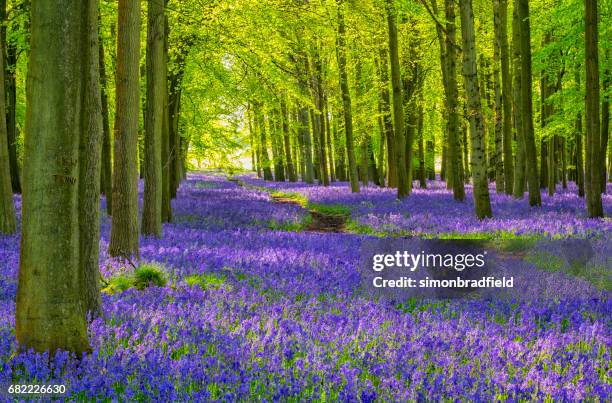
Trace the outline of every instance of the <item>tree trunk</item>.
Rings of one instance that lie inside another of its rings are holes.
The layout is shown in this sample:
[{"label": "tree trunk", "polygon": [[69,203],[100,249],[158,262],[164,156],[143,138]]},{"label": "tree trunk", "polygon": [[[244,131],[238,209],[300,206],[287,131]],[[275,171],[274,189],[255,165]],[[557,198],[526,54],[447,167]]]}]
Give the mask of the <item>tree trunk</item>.
[{"label": "tree trunk", "polygon": [[384,135],[386,136],[387,150],[387,183],[389,187],[397,187],[397,163],[395,158],[394,131],[390,106],[390,98],[388,72],[388,52],[382,46],[380,49],[380,67],[378,71],[379,79],[381,88],[379,101],[384,127]]},{"label": "tree trunk", "polygon": [[[578,188],[578,193],[579,197],[585,197],[585,179],[583,155],[583,150],[584,150],[582,138],[583,138],[582,127],[582,116],[579,111],[576,116],[575,129],[575,146],[576,184]],[[580,75],[579,67],[577,67],[575,73],[575,80],[578,92],[581,92]]]},{"label": "tree trunk", "polygon": [[532,206],[541,206],[541,199],[539,184],[535,139],[533,123],[532,89],[531,58],[531,41],[529,11],[529,0],[517,0],[520,32],[521,76],[521,109],[523,134],[525,142],[526,169],[529,194],[529,204]]},{"label": "tree trunk", "polygon": [[147,68],[146,81],[147,92],[145,130],[144,188],[142,222],[142,234],[161,238],[162,232],[162,169],[161,144],[163,124],[164,96],[164,87],[166,83],[166,77],[164,73],[164,40],[165,32],[164,9],[164,0],[149,0],[147,14],[147,43],[146,64]]},{"label": "tree trunk", "polygon": [[495,113],[494,124],[495,156],[495,172],[496,192],[501,193],[505,192],[506,181],[505,180],[505,165],[508,161],[503,160],[504,148],[504,137],[505,132],[504,109],[502,94],[502,85],[500,75],[501,53],[502,42],[501,37],[501,13],[499,0],[493,0],[495,40],[494,43],[494,65],[493,69],[494,89],[494,109]]},{"label": "tree trunk", "polygon": [[[13,195],[11,181],[11,173],[9,153],[9,148],[7,140],[7,119],[0,119],[0,234],[12,234],[16,232],[16,217],[15,208],[13,202]],[[5,70],[0,67],[0,117],[6,116],[5,99]],[[0,41],[0,66],[4,66],[4,41]]]},{"label": "tree trunk", "polygon": [[[18,138],[16,119],[17,88],[16,83],[17,55],[17,48],[14,40],[7,41],[6,31],[10,28],[11,32],[17,29],[16,23],[7,20],[6,9],[6,0],[2,0],[0,4],[0,20],[4,25],[5,29],[2,29],[0,35],[1,46],[5,53],[6,57],[2,65],[4,70],[5,94],[5,103],[7,134],[8,152],[12,193],[21,193],[21,182],[17,151],[17,136]],[[22,2],[13,6],[12,14],[15,14],[22,11],[24,3]],[[12,20],[16,20],[13,15]]]},{"label": "tree trunk", "polygon": [[510,70],[508,36],[507,30],[508,18],[508,4],[507,0],[496,0],[499,4],[499,28],[498,39],[500,51],[502,90],[503,116],[503,153],[504,185],[505,193],[509,195],[513,195],[514,168],[513,166],[512,143],[512,95],[513,91]]},{"label": "tree trunk", "polygon": [[476,55],[474,25],[474,20],[471,0],[460,0],[462,32],[463,62],[463,72],[467,101],[470,128],[472,152],[471,161],[471,169],[473,177],[473,190],[476,215],[480,219],[492,216],[488,186],[485,152],[485,132],[480,95],[478,85],[478,76],[476,64]]},{"label": "tree trunk", "polygon": [[260,135],[260,151],[262,168],[264,173],[264,180],[271,181],[273,180],[273,175],[271,169],[270,162],[270,158],[268,152],[267,138],[266,131],[265,122],[262,110],[263,106],[261,103],[257,103],[257,105],[254,105],[255,115],[256,129]]},{"label": "tree trunk", "polygon": [[324,111],[325,127],[326,135],[327,153],[329,161],[330,177],[330,181],[335,181],[334,156],[334,151],[331,133],[330,121],[329,116],[328,109],[329,109],[327,96],[325,96],[324,103]]},{"label": "tree trunk", "polygon": [[140,41],[140,0],[119,0],[118,11],[118,23],[116,89],[116,109],[114,132],[114,143],[113,211],[109,249],[109,255],[128,257],[139,254],[138,247],[138,178],[137,163],[138,153],[139,75]]},{"label": "tree trunk", "polygon": [[308,108],[301,106],[298,113],[299,124],[298,135],[302,140],[303,145],[305,172],[303,179],[307,183],[314,183],[314,168],[312,158],[312,153],[311,138],[310,134]]},{"label": "tree trunk", "polygon": [[457,57],[456,28],[456,18],[453,0],[445,0],[446,26],[446,41],[445,46],[446,54],[445,61],[446,81],[445,85],[446,93],[447,129],[448,145],[446,159],[447,157],[449,170],[446,173],[447,177],[451,170],[450,179],[452,182],[453,196],[455,200],[462,201],[465,199],[464,180],[464,176],[462,164],[462,156],[459,138],[458,91],[458,86],[456,69]]},{"label": "tree trunk", "polygon": [[[610,109],[610,96],[608,93],[611,78],[610,76],[610,72],[607,68],[603,73],[604,75],[602,83],[603,84],[602,93],[603,98],[601,102],[601,129],[600,152],[599,158],[601,166],[600,170],[601,182],[601,189],[602,195],[606,193],[607,182],[606,173],[607,168],[606,161],[606,155],[608,147],[609,135]],[[609,47],[606,51],[606,56],[609,56]]]},{"label": "tree trunk", "polygon": [[106,211],[109,216],[112,215],[112,182],[111,139],[109,115],[106,68],[104,46],[101,35],[98,36],[99,46],[99,61],[100,83],[103,134],[101,154],[101,180],[102,192],[106,198]]},{"label": "tree trunk", "polygon": [[[99,194],[99,154],[102,128],[100,97],[98,84],[97,3],[91,0],[32,2],[31,52],[29,61],[24,168],[23,217],[16,318],[16,335],[20,348],[53,354],[58,348],[80,354],[90,350],[87,339],[86,314],[91,282],[99,280],[98,268]],[[138,105],[137,91],[133,101]],[[123,15],[125,4],[119,9]]]},{"label": "tree trunk", "polygon": [[322,82],[323,76],[321,62],[318,49],[315,49],[313,58],[314,64],[313,86],[314,92],[314,99],[317,110],[316,112],[317,124],[318,140],[319,148],[318,148],[320,180],[324,186],[329,186],[330,182],[328,170],[327,158],[326,131],[326,118],[324,115],[324,111],[325,97]]},{"label": "tree trunk", "polygon": [[408,176],[406,168],[406,143],[404,121],[404,114],[402,100],[402,86],[400,70],[396,16],[396,12],[394,0],[388,0],[386,1],[389,42],[389,57],[391,69],[391,79],[393,94],[393,113],[394,121],[395,149],[398,177],[398,198],[401,199],[409,195],[411,191],[411,187],[408,181]]},{"label": "tree trunk", "polygon": [[101,308],[99,258],[100,249],[99,245],[100,233],[99,225],[100,217],[100,197],[101,147],[103,131],[99,63],[98,25],[98,2],[91,0],[86,2],[87,6],[87,18],[84,29],[85,43],[84,83],[85,87],[82,100],[83,106],[81,141],[79,147],[79,221],[80,265],[83,272],[84,288],[84,311],[92,317],[101,315]]},{"label": "tree trunk", "polygon": [[512,51],[513,77],[512,96],[513,108],[513,123],[516,142],[516,166],[514,171],[513,190],[513,196],[518,199],[522,199],[524,195],[525,185],[526,158],[525,153],[525,142],[521,110],[521,65],[520,42],[520,23],[518,15],[518,3],[514,3],[512,27],[513,43]]},{"label": "tree trunk", "polygon": [[286,97],[284,94],[281,99],[281,103],[282,125],[284,141],[285,154],[285,158],[287,162],[287,169],[290,182],[297,182],[296,174],[292,157],[291,152],[291,147],[289,125],[289,116],[287,110],[286,101]]},{"label": "tree trunk", "polygon": [[418,176],[421,190],[427,187],[426,177],[425,160],[424,133],[423,134],[424,125],[424,108],[423,93],[421,89],[420,94],[420,98],[418,114],[418,155],[419,165]]},{"label": "tree trunk", "polygon": [[359,192],[359,186],[356,161],[354,149],[353,132],[353,126],[351,106],[351,100],[348,80],[346,54],[346,30],[344,18],[344,4],[343,0],[338,0],[338,29],[337,52],[340,81],[340,85],[342,96],[344,113],[345,127],[344,127],[346,142],[346,149],[348,157],[349,167],[349,176],[351,187],[353,193]]},{"label": "tree trunk", "polygon": [[586,180],[586,189],[587,209],[589,217],[603,217],[603,210],[601,192],[601,176],[599,159],[600,155],[600,124],[599,107],[600,103],[599,82],[598,31],[598,15],[597,0],[585,0],[585,56],[586,78],[585,113],[586,129],[586,161],[587,165]]}]

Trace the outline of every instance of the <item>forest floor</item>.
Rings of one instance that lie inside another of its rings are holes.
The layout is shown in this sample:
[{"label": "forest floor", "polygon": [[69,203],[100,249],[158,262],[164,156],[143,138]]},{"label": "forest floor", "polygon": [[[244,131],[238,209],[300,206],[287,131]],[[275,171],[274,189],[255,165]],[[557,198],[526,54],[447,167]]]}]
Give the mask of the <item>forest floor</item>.
[{"label": "forest floor", "polygon": [[[129,264],[107,257],[110,219],[102,217],[101,268],[106,286],[103,295],[103,315],[89,325],[93,353],[79,360],[60,352],[50,361],[34,353],[15,354],[14,317],[20,237],[0,237],[0,385],[15,383],[66,383],[70,400],[94,399],[175,401],[198,400],[316,400],[371,401],[442,400],[461,396],[477,402],[501,399],[604,400],[612,394],[609,363],[612,358],[612,303],[609,298],[612,221],[585,219],[584,202],[568,188],[552,198],[544,195],[542,208],[530,209],[525,202],[492,192],[493,219],[478,221],[473,216],[470,189],[465,202],[457,204],[441,182],[430,182],[427,190],[416,189],[407,200],[396,202],[393,190],[368,187],[353,195],[345,182],[325,188],[313,185],[264,182],[249,174],[229,178],[217,173],[190,174],[173,202],[174,223],[164,225],[162,239],[141,238],[141,261],[163,275],[164,286],[129,287],[134,271]],[[412,235],[426,237],[507,239],[513,242],[503,259],[515,269],[531,268],[554,289],[554,298],[539,298],[541,290],[531,289],[529,298],[434,300],[409,299],[401,301],[375,298],[360,292],[359,249],[368,240]],[[523,259],[524,241],[567,238],[588,239],[594,252],[588,263],[557,277],[552,272],[564,270],[562,263],[549,259],[567,246],[564,239],[536,259]],[[612,214],[612,196],[604,196],[606,215]]]}]

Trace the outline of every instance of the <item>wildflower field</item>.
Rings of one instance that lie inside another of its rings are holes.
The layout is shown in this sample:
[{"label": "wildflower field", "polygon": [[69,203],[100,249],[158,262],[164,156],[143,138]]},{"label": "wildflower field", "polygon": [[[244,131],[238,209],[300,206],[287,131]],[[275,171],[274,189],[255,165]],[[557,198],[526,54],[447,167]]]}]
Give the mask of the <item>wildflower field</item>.
[{"label": "wildflower field", "polygon": [[[344,182],[327,188],[318,186],[265,183],[248,174],[229,178],[218,173],[190,174],[173,202],[173,223],[163,225],[163,239],[141,238],[139,269],[128,262],[110,259],[106,254],[110,226],[109,217],[102,217],[101,268],[103,278],[103,314],[88,325],[92,353],[79,358],[60,351],[51,358],[47,354],[17,353],[14,323],[20,236],[0,237],[0,384],[23,383],[66,384],[67,393],[61,398],[72,401],[379,401],[455,401],[460,395],[467,401],[607,401],[612,393],[612,302],[609,298],[610,219],[586,219],[583,203],[571,189],[549,199],[543,195],[543,207],[529,210],[525,202],[491,192],[495,219],[475,220],[470,202],[456,203],[441,183],[431,182],[427,190],[415,189],[413,196],[399,203],[391,190],[369,187],[354,196]],[[603,257],[604,271],[597,279],[581,271],[573,287],[559,288],[557,298],[379,301],[360,292],[357,268],[361,243],[369,237],[418,235],[451,237],[459,232],[465,237],[505,237],[509,239],[589,238],[596,255]],[[351,224],[341,233],[307,231],[308,209],[298,204],[273,202],[273,192],[299,193],[313,205],[325,205],[348,210]],[[605,195],[604,208],[608,217],[612,212],[612,196]]]}]

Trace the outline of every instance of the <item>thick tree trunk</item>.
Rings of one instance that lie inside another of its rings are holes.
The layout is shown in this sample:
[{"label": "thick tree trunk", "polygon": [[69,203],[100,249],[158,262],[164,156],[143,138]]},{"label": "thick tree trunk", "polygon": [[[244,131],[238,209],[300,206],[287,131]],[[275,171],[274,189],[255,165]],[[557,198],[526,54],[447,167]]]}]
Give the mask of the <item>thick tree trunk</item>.
[{"label": "thick tree trunk", "polygon": [[139,75],[140,41],[140,0],[119,0],[118,11],[118,22],[116,92],[116,109],[114,135],[113,210],[109,248],[109,255],[128,257],[139,254],[138,245],[138,178],[137,163],[138,153]]},{"label": "thick tree trunk", "polygon": [[164,0],[149,0],[147,14],[147,46],[146,61],[147,69],[146,80],[147,92],[145,130],[144,188],[142,222],[142,234],[161,238],[162,232],[162,169],[161,144],[163,124],[164,94],[164,87],[166,83],[166,78],[164,70],[164,40],[165,32],[164,9]]},{"label": "thick tree trunk", "polygon": [[463,75],[467,99],[468,113],[470,120],[471,147],[472,151],[471,162],[471,169],[473,177],[473,190],[476,215],[480,219],[492,216],[488,186],[485,153],[485,132],[481,101],[478,86],[478,76],[476,64],[476,55],[474,25],[474,20],[471,0],[460,0],[462,33],[463,61]]},{"label": "thick tree trunk", "polygon": [[349,88],[347,69],[346,44],[346,30],[344,18],[344,4],[343,0],[338,0],[338,29],[337,52],[340,81],[340,86],[342,95],[345,123],[344,127],[346,142],[346,149],[348,157],[349,169],[349,176],[352,193],[359,192],[359,186],[357,170],[357,165],[355,156],[353,134],[353,126],[351,104],[351,98]]},{"label": "thick tree trunk", "polygon": [[55,2],[39,1],[32,3],[31,51],[29,60],[24,169],[23,217],[16,318],[16,335],[20,348],[53,353],[58,349],[81,353],[89,350],[86,323],[87,300],[95,296],[89,294],[92,281],[100,280],[97,275],[99,250],[97,244],[99,225],[99,153],[102,128],[100,97],[98,84],[97,3],[91,0],[64,0]]},{"label": "thick tree trunk", "polygon": [[395,150],[398,178],[398,198],[401,199],[409,195],[411,191],[411,187],[408,181],[408,176],[406,168],[406,143],[404,121],[404,114],[402,100],[402,84],[400,72],[397,25],[396,20],[396,12],[394,0],[387,0],[386,7],[389,41],[389,57],[391,69],[391,81],[393,93],[393,114],[394,120]]},{"label": "thick tree trunk", "polygon": [[598,15],[597,0],[585,0],[585,56],[586,78],[585,114],[586,128],[586,161],[587,165],[586,180],[586,200],[588,217],[603,217],[603,210],[601,192],[601,166],[599,162],[600,152],[600,124],[599,107],[600,103],[599,82],[598,27]]},{"label": "thick tree trunk", "polygon": [[[12,234],[16,232],[16,217],[15,208],[13,202],[13,195],[11,181],[11,173],[9,153],[9,148],[7,140],[7,120],[0,118],[0,234]],[[0,117],[6,116],[5,99],[5,72],[3,68],[0,68]],[[4,41],[0,41],[0,66],[4,66]]]},{"label": "thick tree trunk", "polygon": [[533,120],[532,91],[531,56],[531,41],[529,11],[529,0],[517,0],[520,32],[521,76],[521,109],[523,134],[525,142],[526,169],[529,194],[529,204],[532,206],[541,206],[541,199],[537,166],[537,160]]}]

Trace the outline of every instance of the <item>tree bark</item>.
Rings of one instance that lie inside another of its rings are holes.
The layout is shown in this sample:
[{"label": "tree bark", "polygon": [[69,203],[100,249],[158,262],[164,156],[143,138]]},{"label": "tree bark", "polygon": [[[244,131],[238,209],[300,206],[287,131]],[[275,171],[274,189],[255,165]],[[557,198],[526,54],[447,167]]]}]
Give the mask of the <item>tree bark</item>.
[{"label": "tree bark", "polygon": [[[0,119],[0,234],[12,234],[16,232],[16,217],[15,208],[13,202],[13,194],[11,180],[11,174],[8,139],[7,134],[7,119]],[[0,117],[6,116],[5,99],[5,70],[0,67]],[[4,66],[4,41],[0,41],[0,66]]]},{"label": "tree bark", "polygon": [[262,167],[264,174],[264,180],[271,181],[273,180],[273,176],[270,164],[270,158],[268,152],[267,138],[266,131],[265,122],[262,110],[263,106],[259,101],[254,107],[255,115],[256,129],[260,135],[260,151]]},{"label": "tree bark", "polygon": [[539,185],[535,139],[533,121],[532,89],[531,58],[531,41],[529,11],[529,0],[517,0],[520,32],[521,76],[521,114],[523,134],[525,142],[526,172],[529,194],[529,204],[532,206],[541,206],[541,197]]},{"label": "tree bark", "polygon": [[[16,24],[7,20],[6,0],[2,0],[0,4],[0,13],[2,13],[0,20],[4,25],[0,35],[1,44],[6,56],[2,65],[4,72],[5,105],[7,133],[8,153],[12,193],[21,193],[21,182],[17,151],[17,136],[18,138],[16,119],[17,90],[16,81],[17,57],[17,47],[14,41],[7,41],[6,32],[10,29],[11,31],[16,30]],[[13,14],[23,12],[24,2],[21,2],[13,6]]]},{"label": "tree bark", "polygon": [[411,191],[411,187],[408,181],[408,176],[406,168],[406,143],[404,121],[404,114],[402,100],[402,85],[400,71],[398,44],[398,38],[396,18],[396,12],[394,0],[388,0],[386,1],[389,42],[389,57],[391,69],[391,81],[393,93],[393,115],[394,119],[395,151],[397,165],[398,179],[398,198],[401,199],[409,195]]},{"label": "tree bark", "polygon": [[99,244],[100,198],[101,146],[103,135],[102,110],[100,84],[98,30],[98,2],[94,0],[86,1],[87,7],[87,20],[85,26],[84,35],[87,39],[85,44],[84,83],[85,87],[82,100],[83,106],[81,141],[79,147],[79,223],[80,263],[84,276],[84,309],[92,318],[101,315],[100,281],[101,277],[99,270]]},{"label": "tree bark", "polygon": [[514,3],[512,27],[513,43],[512,53],[513,75],[512,98],[513,105],[512,109],[513,113],[513,120],[514,132],[516,140],[516,166],[514,171],[513,190],[513,196],[518,199],[522,199],[524,195],[525,185],[525,172],[526,168],[525,153],[525,143],[521,110],[521,66],[520,43],[520,30],[518,12],[518,3]]},{"label": "tree bark", "polygon": [[281,107],[283,135],[284,139],[285,157],[287,165],[288,176],[290,182],[296,182],[297,179],[291,152],[290,132],[289,127],[289,116],[287,111],[286,100],[286,95],[282,95],[280,107]]},{"label": "tree bark", "polygon": [[346,30],[344,16],[344,0],[338,0],[338,29],[337,52],[340,81],[340,86],[342,95],[345,125],[344,127],[346,142],[346,149],[348,157],[349,169],[349,176],[352,193],[360,192],[359,186],[356,161],[354,148],[352,115],[351,104],[351,98],[349,90],[348,76],[346,66]]},{"label": "tree bark", "polygon": [[586,129],[586,161],[587,165],[586,180],[586,193],[587,211],[589,217],[603,217],[603,210],[601,192],[601,166],[599,162],[600,152],[600,122],[599,107],[600,103],[598,39],[598,13],[597,0],[585,0],[585,56],[586,78],[585,113]]},{"label": "tree bark", "polygon": [[507,28],[508,22],[508,4],[507,0],[495,0],[499,2],[499,33],[498,38],[500,51],[502,90],[503,116],[503,138],[504,184],[505,193],[509,195],[513,194],[514,169],[513,162],[512,139],[512,116],[513,111],[512,96],[513,92],[512,79],[510,73],[509,49]]},{"label": "tree bark", "polygon": [[112,215],[112,183],[111,138],[109,116],[106,69],[103,39],[99,34],[98,38],[99,44],[99,61],[100,83],[103,134],[101,156],[101,182],[102,192],[106,198],[106,211],[109,216]]},{"label": "tree bark", "polygon": [[146,63],[147,67],[146,82],[146,101],[144,177],[144,188],[142,222],[142,234],[161,238],[162,232],[162,169],[161,144],[163,124],[164,96],[164,87],[166,83],[166,77],[164,73],[164,39],[165,35],[164,0],[149,0],[147,14],[147,44]]},{"label": "tree bark", "polygon": [[389,187],[397,187],[397,165],[395,153],[395,142],[394,131],[390,106],[389,78],[388,77],[388,52],[382,46],[380,49],[380,67],[378,71],[379,79],[381,88],[379,101],[384,125],[384,133],[386,137],[387,151],[387,183]]},{"label": "tree bark", "polygon": [[453,196],[455,200],[462,201],[465,199],[464,178],[462,163],[462,156],[459,138],[458,91],[458,86],[456,69],[457,57],[456,28],[456,18],[453,0],[445,0],[446,28],[446,40],[445,45],[446,55],[445,60],[446,82],[445,86],[446,90],[447,128],[448,145],[446,158],[451,171],[450,178],[452,182]]},{"label": "tree bark", "polygon": [[54,354],[58,348],[79,354],[90,350],[87,339],[86,314],[91,282],[99,280],[98,268],[99,192],[99,153],[102,128],[100,97],[98,83],[97,2],[90,0],[57,0],[32,2],[31,50],[29,63],[24,164],[24,185],[22,233],[16,318],[16,337],[21,348]]},{"label": "tree bark", "polygon": [[[493,0],[495,40],[494,43],[494,66],[493,70],[494,88],[494,103],[495,119],[494,129],[495,145],[495,172],[496,192],[501,193],[505,192],[506,180],[505,164],[511,160],[504,160],[504,149],[505,121],[505,117],[502,93],[502,84],[500,74],[500,65],[502,61],[501,52],[502,43],[501,34],[502,29],[501,24],[501,8],[499,0]],[[506,54],[507,52],[507,43],[506,45]],[[506,64],[507,62],[507,53],[506,55]]]},{"label": "tree bark", "polygon": [[117,68],[116,78],[116,111],[114,133],[114,144],[113,212],[109,248],[109,255],[127,257],[139,255],[138,244],[138,179],[137,162],[138,154],[139,74],[140,42],[140,0],[119,0],[118,11]]},{"label": "tree bark", "polygon": [[478,85],[478,75],[476,63],[476,55],[474,25],[474,19],[471,0],[460,0],[462,33],[463,61],[463,72],[467,101],[470,129],[472,150],[471,163],[471,169],[473,177],[473,192],[476,215],[480,219],[492,216],[488,186],[485,152],[485,144],[484,140],[485,134],[484,121]]},{"label": "tree bark", "polygon": [[324,111],[323,111],[325,122],[326,139],[327,149],[327,153],[329,161],[330,177],[330,181],[335,181],[334,149],[332,140],[330,123],[329,114],[329,109],[327,96],[325,96],[324,103]]}]

